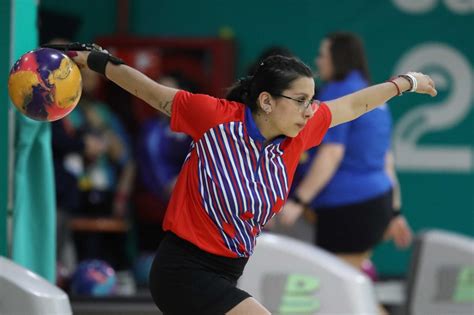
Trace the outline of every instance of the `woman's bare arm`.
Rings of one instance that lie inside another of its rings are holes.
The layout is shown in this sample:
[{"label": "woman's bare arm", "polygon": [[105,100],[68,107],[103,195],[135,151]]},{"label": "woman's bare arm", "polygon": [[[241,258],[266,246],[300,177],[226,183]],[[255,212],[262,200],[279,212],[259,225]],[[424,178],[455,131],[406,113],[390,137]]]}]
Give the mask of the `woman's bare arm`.
[{"label": "woman's bare arm", "polygon": [[[395,84],[399,87],[401,93],[410,89],[410,84],[408,80],[399,76],[392,81],[394,82],[387,82],[375,85],[369,87],[353,93],[331,101],[326,102],[331,111],[332,117],[331,127],[357,118],[367,112],[383,104],[398,94]],[[417,86],[416,93],[427,94],[435,97],[437,93],[433,80],[428,76],[421,73],[414,73],[410,73],[417,79]]]}]

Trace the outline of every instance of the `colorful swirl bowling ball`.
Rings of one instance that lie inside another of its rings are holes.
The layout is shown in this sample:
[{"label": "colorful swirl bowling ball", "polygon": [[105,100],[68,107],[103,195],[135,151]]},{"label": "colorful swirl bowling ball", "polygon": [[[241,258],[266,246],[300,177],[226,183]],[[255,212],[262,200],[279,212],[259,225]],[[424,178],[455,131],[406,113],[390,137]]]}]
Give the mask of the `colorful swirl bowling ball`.
[{"label": "colorful swirl bowling ball", "polygon": [[79,101],[82,91],[82,80],[80,71],[76,64],[66,55],[60,51],[48,48],[42,48],[28,52],[22,56],[15,63],[10,72],[8,84],[8,89],[11,100],[18,110],[30,118],[40,121],[54,121],[62,118],[71,112],[75,107]]},{"label": "colorful swirl bowling ball", "polygon": [[109,296],[115,293],[117,282],[117,277],[114,269],[105,261],[93,259],[94,260],[85,260],[80,263],[74,273],[70,285],[70,289],[72,293],[76,295],[93,296]]}]

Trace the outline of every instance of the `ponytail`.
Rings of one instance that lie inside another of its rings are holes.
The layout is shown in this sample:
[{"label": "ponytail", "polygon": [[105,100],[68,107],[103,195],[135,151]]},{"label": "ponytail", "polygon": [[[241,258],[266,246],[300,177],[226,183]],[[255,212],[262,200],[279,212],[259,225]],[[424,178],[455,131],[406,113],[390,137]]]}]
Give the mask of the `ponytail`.
[{"label": "ponytail", "polygon": [[229,88],[227,92],[226,99],[230,101],[234,101],[246,104],[248,103],[248,98],[250,90],[253,77],[254,76],[247,76],[241,78],[233,85]]},{"label": "ponytail", "polygon": [[307,77],[312,78],[312,72],[305,64],[298,59],[277,55],[266,58],[255,71],[254,75],[245,77],[238,80],[228,91],[226,99],[230,101],[234,101],[242,103],[249,107],[253,112],[258,111],[258,97],[263,92],[267,92],[272,95],[282,94],[284,90],[288,89],[293,81],[301,77]]}]

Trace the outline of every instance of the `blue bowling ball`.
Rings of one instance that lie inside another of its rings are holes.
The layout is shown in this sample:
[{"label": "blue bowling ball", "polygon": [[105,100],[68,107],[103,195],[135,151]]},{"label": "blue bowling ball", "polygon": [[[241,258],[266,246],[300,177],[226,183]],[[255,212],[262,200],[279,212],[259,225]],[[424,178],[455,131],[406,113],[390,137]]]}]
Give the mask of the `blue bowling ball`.
[{"label": "blue bowling ball", "polygon": [[78,266],[72,277],[71,284],[71,293],[78,295],[97,296],[106,296],[113,295],[116,289],[117,279],[115,271],[107,262],[101,260],[97,260],[86,260],[81,262]]}]

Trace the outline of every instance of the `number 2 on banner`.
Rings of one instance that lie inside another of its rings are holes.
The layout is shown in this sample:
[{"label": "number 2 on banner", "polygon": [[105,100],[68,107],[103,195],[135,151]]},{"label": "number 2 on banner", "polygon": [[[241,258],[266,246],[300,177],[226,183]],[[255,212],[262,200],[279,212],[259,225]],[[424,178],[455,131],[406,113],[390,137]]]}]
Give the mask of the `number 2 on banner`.
[{"label": "number 2 on banner", "polygon": [[[398,169],[435,172],[441,171],[446,172],[471,172],[473,168],[473,151],[470,146],[433,144],[420,144],[419,141],[423,136],[433,132],[448,131],[463,121],[470,112],[472,105],[473,74],[469,61],[455,49],[446,45],[438,43],[428,43],[417,46],[402,57],[395,69],[394,73],[403,73],[411,70],[425,72],[434,78],[438,90],[449,90],[449,93],[445,99],[440,101],[435,98],[430,103],[423,106],[418,106],[404,114],[397,122],[394,132],[394,148]],[[464,135],[468,140],[473,141],[469,135]]]}]

